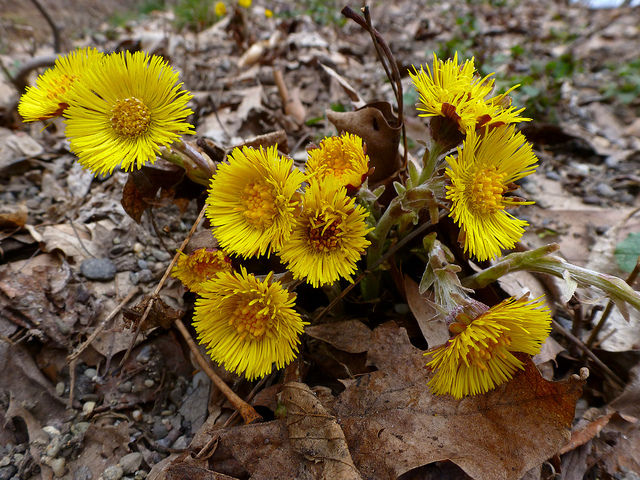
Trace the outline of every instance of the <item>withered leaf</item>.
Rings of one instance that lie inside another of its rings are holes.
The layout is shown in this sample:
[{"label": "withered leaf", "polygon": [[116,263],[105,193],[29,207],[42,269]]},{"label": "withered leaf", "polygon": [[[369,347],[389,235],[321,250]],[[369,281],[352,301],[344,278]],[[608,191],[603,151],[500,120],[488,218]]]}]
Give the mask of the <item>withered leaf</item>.
[{"label": "withered leaf", "polygon": [[330,479],[339,478],[344,480],[361,478],[351,459],[344,435],[336,419],[329,414],[319,400],[306,384],[294,382],[289,382],[283,388],[281,399],[287,411],[286,422],[290,440],[294,450],[302,454],[307,458],[323,465],[323,479]]},{"label": "withered leaf", "polygon": [[431,376],[421,351],[411,345],[405,330],[388,322],[374,330],[368,358],[380,371],[360,376],[334,402],[332,412],[339,420],[350,448],[353,460],[364,478],[395,478],[412,469],[436,461],[451,460],[473,478],[481,480],[518,479],[533,467],[555,454],[568,440],[576,402],[581,393],[584,380],[575,378],[562,382],[550,382],[543,379],[528,356],[522,356],[526,369],[517,373],[511,381],[486,394],[468,397],[459,401],[447,396],[433,396],[426,385]]},{"label": "withered leaf", "polygon": [[[160,298],[155,298],[151,308],[143,326],[143,331],[159,326],[168,329],[172,324],[174,320],[182,317],[183,312],[172,308]],[[141,319],[152,297],[146,294],[141,301],[132,308],[122,308],[124,322],[126,327],[131,329],[136,330]]]}]

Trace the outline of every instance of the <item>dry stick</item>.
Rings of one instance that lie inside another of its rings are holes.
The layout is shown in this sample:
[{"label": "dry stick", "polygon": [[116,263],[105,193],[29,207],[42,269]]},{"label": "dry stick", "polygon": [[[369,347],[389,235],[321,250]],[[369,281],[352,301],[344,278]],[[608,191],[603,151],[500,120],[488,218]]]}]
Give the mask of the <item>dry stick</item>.
[{"label": "dry stick", "polygon": [[337,304],[361,281],[377,267],[380,265],[412,239],[432,225],[430,221],[427,221],[415,230],[410,233],[395,245],[388,250],[379,260],[375,262],[366,270],[361,274],[349,285],[326,307],[325,307],[311,323],[313,325],[317,324],[320,319],[321,319]]},{"label": "dry stick", "polygon": [[52,30],[54,39],[54,52],[59,53],[61,52],[60,30],[48,13],[38,0],[31,0],[31,1],[42,15],[50,26]]},{"label": "dry stick", "polygon": [[[364,19],[347,5],[341,12],[344,16],[353,20],[370,33],[376,52],[381,63],[389,80],[395,95],[398,109],[398,121],[402,128],[404,152],[403,165],[403,169],[406,169],[408,158],[408,148],[406,130],[403,115],[403,89],[398,66],[392,53],[386,42],[372,24],[369,8],[368,6],[363,7]],[[391,73],[384,60],[385,56],[391,68]]]},{"label": "dry stick", "polygon": [[181,320],[177,319],[174,323],[188,344],[198,364],[211,380],[217,388],[221,391],[243,418],[246,424],[262,419],[262,417],[247,403],[240,398],[213,370],[207,361],[200,352],[189,332]]},{"label": "dry stick", "polygon": [[[143,326],[147,319],[155,301],[158,297],[159,293],[170,274],[175,264],[180,257],[180,253],[177,251],[166,270],[162,278],[153,293],[150,295],[150,299],[146,308],[139,322],[135,332],[134,337],[119,366],[122,367],[128,358],[139,334]],[[201,210],[199,215],[179,249],[179,251],[183,251],[190,240],[203,217],[206,209],[206,204]]]},{"label": "dry stick", "polygon": [[83,344],[67,357],[67,361],[71,362],[77,358],[95,339],[104,329],[110,320],[114,318],[119,311],[139,292],[139,286],[135,286],[129,293],[111,312],[93,332]]},{"label": "dry stick", "polygon": [[608,375],[610,380],[614,385],[622,390],[624,384],[620,378],[596,356],[586,345],[569,331],[553,319],[551,321],[553,326],[557,331],[570,340],[577,346],[607,375]]},{"label": "dry stick", "polygon": [[[614,305],[613,301],[610,299],[607,304],[605,310],[604,310],[598,323],[591,333],[586,343],[588,347],[592,346],[596,340],[598,335],[603,327],[611,312]],[[631,287],[635,281],[640,273],[640,255],[637,260],[636,264],[634,268],[626,280],[626,283]]]}]

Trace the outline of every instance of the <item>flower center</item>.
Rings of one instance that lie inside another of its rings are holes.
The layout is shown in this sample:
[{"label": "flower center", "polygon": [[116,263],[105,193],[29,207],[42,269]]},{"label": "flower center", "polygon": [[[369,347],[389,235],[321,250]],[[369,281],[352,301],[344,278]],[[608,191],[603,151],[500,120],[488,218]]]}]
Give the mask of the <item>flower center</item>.
[{"label": "flower center", "polygon": [[267,228],[272,225],[274,217],[276,213],[276,202],[271,187],[260,180],[248,184],[244,189],[241,196],[241,202],[245,208],[243,214],[246,218],[247,222],[257,227]]},{"label": "flower center", "polygon": [[116,104],[112,108],[110,121],[113,128],[119,135],[135,138],[145,133],[148,129],[151,122],[151,115],[149,110],[145,104],[139,99],[134,97],[122,99],[117,100]]},{"label": "flower center", "polygon": [[499,336],[499,337],[491,339],[492,338],[487,339],[488,346],[479,345],[479,349],[471,348],[468,353],[467,359],[470,365],[478,366],[481,369],[487,371],[488,369],[486,363],[496,356],[500,356],[504,359],[507,357],[505,353],[507,347],[511,344],[511,340],[504,335]]},{"label": "flower center", "polygon": [[52,85],[47,94],[47,99],[56,102],[69,90],[70,86],[74,83],[78,76],[72,75],[63,75],[57,80],[57,84],[54,86]]},{"label": "flower center", "polygon": [[317,217],[315,218],[309,218],[310,225],[309,232],[309,242],[312,247],[319,251],[324,251],[333,250],[339,247],[340,237],[342,230],[340,227],[340,221],[337,219],[322,219]]},{"label": "flower center", "polygon": [[339,149],[334,149],[335,151],[331,152],[327,152],[326,165],[327,173],[332,174],[337,177],[341,177],[344,173],[346,171],[350,169],[351,165],[345,154]]},{"label": "flower center", "polygon": [[239,301],[229,320],[229,325],[235,328],[241,339],[249,336],[252,341],[263,337],[271,326],[271,319],[266,308],[259,302],[252,303],[250,299],[246,297]]},{"label": "flower center", "polygon": [[503,204],[502,206],[503,194],[506,190],[503,184],[505,173],[498,173],[497,168],[493,167],[476,171],[473,179],[467,187],[467,193],[473,200],[470,208],[478,214],[491,214],[499,210],[505,209]]}]

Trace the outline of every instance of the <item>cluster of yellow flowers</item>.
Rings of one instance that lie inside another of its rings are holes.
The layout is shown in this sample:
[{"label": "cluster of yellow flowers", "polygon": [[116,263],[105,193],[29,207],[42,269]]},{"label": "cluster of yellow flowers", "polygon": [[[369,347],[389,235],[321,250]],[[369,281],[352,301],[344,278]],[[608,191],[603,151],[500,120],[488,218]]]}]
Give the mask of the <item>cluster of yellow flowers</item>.
[{"label": "cluster of yellow flowers", "polygon": [[294,167],[292,159],[279,155],[275,147],[255,149],[249,147],[237,148],[228,155],[228,163],[220,164],[211,181],[206,212],[222,250],[213,251],[199,250],[180,259],[173,272],[189,288],[200,295],[195,307],[194,322],[200,341],[206,344],[213,359],[224,364],[228,370],[244,374],[249,380],[270,373],[274,363],[279,368],[292,361],[298,350],[298,337],[305,324],[293,308],[295,295],[286,291],[279,281],[273,281],[273,271],[262,281],[242,268],[241,274],[224,268],[229,265],[220,259],[223,251],[245,258],[254,256],[275,254],[279,256],[295,279],[304,279],[315,287],[332,283],[341,278],[351,279],[358,262],[369,243],[365,235],[371,230],[365,225],[366,211],[346,192],[356,190],[365,179],[369,168],[362,139],[354,135],[345,134],[338,137],[324,138],[319,147],[309,151],[309,160],[305,173]]},{"label": "cluster of yellow flowers", "polygon": [[[369,175],[369,160],[362,138],[348,133],[327,138],[309,150],[304,172],[293,165],[293,159],[280,155],[276,148],[235,148],[210,179],[206,212],[220,249],[199,249],[189,255],[181,253],[172,273],[197,295],[193,322],[200,341],[207,345],[212,358],[230,370],[254,380],[290,363],[296,355],[305,323],[294,308],[295,294],[287,290],[272,272],[260,279],[242,267],[234,269],[230,257],[278,256],[294,279],[319,287],[344,279],[351,281],[357,264],[370,245],[366,211],[353,197]],[[429,117],[433,141],[441,147],[431,149],[439,156],[457,147],[457,152],[445,157],[446,168],[427,171],[434,179],[422,178],[398,191],[400,196],[427,181],[444,183],[437,201],[449,209],[449,215],[458,226],[464,252],[480,261],[490,260],[519,241],[527,224],[506,210],[531,203],[511,194],[518,188],[515,182],[535,172],[537,159],[523,135],[515,130],[515,123],[528,120],[511,104],[507,93],[493,96],[494,79],[478,76],[472,59],[460,64],[456,58],[444,62],[434,57],[432,69],[421,67],[411,75],[420,97],[419,115]],[[89,47],[62,57],[23,96],[18,108],[25,121],[47,120],[63,115],[70,147],[84,167],[96,173],[112,172],[118,165],[127,171],[154,162],[161,146],[167,146],[194,130],[186,120],[192,112],[186,105],[192,95],[178,84],[178,74],[163,59],[140,52],[105,55]],[[522,364],[512,352],[537,353],[550,331],[550,314],[541,299],[509,299],[490,309],[471,309],[463,300],[449,318],[452,337],[446,344],[427,352],[434,374],[429,383],[433,392],[458,398],[486,392],[507,381]],[[388,208],[371,238],[382,241],[397,218],[389,220]],[[399,216],[407,211],[396,208]]]},{"label": "cluster of yellow flowers", "polygon": [[66,120],[66,132],[71,151],[77,155],[80,163],[95,173],[111,173],[118,165],[127,170],[140,167],[148,162],[153,163],[162,146],[166,146],[179,139],[182,135],[194,132],[193,127],[185,119],[194,112],[185,106],[192,96],[178,84],[178,74],[160,57],[141,52],[124,52],[105,55],[93,48],[82,48],[56,60],[55,66],[39,77],[35,87],[28,87],[17,108],[25,121],[47,120],[62,115]]},{"label": "cluster of yellow flowers", "polygon": [[[449,215],[460,228],[460,239],[465,252],[482,261],[497,257],[503,249],[511,249],[522,236],[527,222],[517,219],[505,210],[530,203],[518,197],[506,195],[519,188],[516,181],[535,172],[537,159],[523,135],[515,130],[513,124],[530,119],[520,117],[521,111],[510,105],[508,94],[515,86],[503,94],[491,97],[495,84],[490,74],[483,78],[477,75],[472,59],[459,64],[457,56],[444,62],[434,56],[433,71],[422,68],[411,75],[420,97],[419,115],[437,118],[439,130],[433,137],[451,148],[460,140],[463,144],[457,147],[457,155],[446,156],[446,197],[451,203]],[[509,380],[522,364],[511,352],[521,352],[533,355],[539,352],[542,344],[550,332],[551,315],[540,298],[531,301],[524,297],[517,300],[511,298],[482,313],[475,311],[473,318],[463,309],[450,319],[450,331],[453,336],[448,342],[425,353],[432,358],[428,364],[435,372],[429,384],[435,394],[450,394],[456,398],[484,393]]]}]

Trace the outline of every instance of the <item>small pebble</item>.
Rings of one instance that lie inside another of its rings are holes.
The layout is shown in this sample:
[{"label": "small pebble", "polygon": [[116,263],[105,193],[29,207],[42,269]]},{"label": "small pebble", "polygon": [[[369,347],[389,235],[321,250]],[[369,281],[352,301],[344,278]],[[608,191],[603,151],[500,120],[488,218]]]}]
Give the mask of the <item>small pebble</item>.
[{"label": "small pebble", "polygon": [[147,388],[152,388],[154,386],[155,382],[151,379],[146,379],[144,382],[144,386]]},{"label": "small pebble", "polygon": [[43,426],[43,431],[50,437],[48,438],[52,438],[55,436],[60,436],[61,434],[60,430],[53,426],[45,426],[44,428]]},{"label": "small pebble", "polygon": [[583,203],[591,205],[597,205],[601,202],[600,198],[594,195],[588,195],[583,198]]},{"label": "small pebble", "polygon": [[86,416],[90,415],[93,411],[96,405],[96,402],[92,401],[87,401],[83,406],[82,410],[84,415]]},{"label": "small pebble", "polygon": [[133,251],[136,253],[140,253],[144,250],[144,246],[141,243],[137,242],[136,242],[133,247]]},{"label": "small pebble", "polygon": [[91,423],[87,422],[79,422],[75,424],[72,424],[70,429],[73,434],[76,435],[84,435],[89,428]]},{"label": "small pebble", "polygon": [[176,449],[182,450],[187,448],[189,445],[189,441],[188,441],[186,436],[182,435],[171,445],[171,448]]},{"label": "small pebble", "polygon": [[561,181],[561,177],[557,172],[553,171],[549,171],[545,173],[546,178],[556,181]]},{"label": "small pebble", "polygon": [[145,470],[140,470],[135,473],[135,480],[144,480],[147,478],[148,474]]},{"label": "small pebble", "polygon": [[134,410],[132,413],[132,417],[134,421],[138,422],[142,421],[144,417],[142,411],[140,410]]},{"label": "small pebble", "polygon": [[84,465],[83,465],[76,469],[76,470],[73,475],[73,480],[92,480],[93,476],[91,471],[88,466]]},{"label": "small pebble", "polygon": [[172,257],[172,255],[165,251],[157,248],[152,248],[151,251],[151,255],[156,259],[159,261],[169,261]]},{"label": "small pebble", "polygon": [[132,382],[130,381],[126,381],[122,383],[117,385],[117,390],[122,393],[130,393],[132,390]]},{"label": "small pebble", "polygon": [[153,273],[150,269],[146,268],[141,270],[140,269],[138,280],[141,283],[145,283],[149,282],[153,280]]},{"label": "small pebble", "polygon": [[136,361],[141,364],[148,363],[151,357],[151,349],[148,345],[144,345],[138,354],[136,358]]},{"label": "small pebble", "polygon": [[64,476],[66,471],[66,462],[64,458],[53,458],[49,463],[49,465],[53,471],[55,477],[59,478]]},{"label": "small pebble", "polygon": [[112,241],[112,242],[114,245],[118,245],[121,244],[121,240],[120,237],[114,237]]},{"label": "small pebble", "polygon": [[138,452],[132,452],[122,457],[118,463],[122,468],[124,474],[132,474],[136,472],[140,468],[143,458],[142,454]]},{"label": "small pebble", "polygon": [[97,374],[97,370],[93,368],[87,368],[84,372],[84,374],[87,378],[92,379],[94,379],[95,378]]},{"label": "small pebble", "polygon": [[101,281],[110,281],[115,277],[116,271],[116,265],[109,258],[91,258],[82,262],[80,269],[81,272],[84,277],[90,280]]},{"label": "small pebble", "polygon": [[123,477],[124,473],[122,468],[118,465],[117,465],[106,468],[103,473],[102,476],[104,480],[119,480]]},{"label": "small pebble", "polygon": [[64,394],[65,390],[65,383],[63,382],[58,382],[55,387],[56,393],[58,396],[62,396]]},{"label": "small pebble", "polygon": [[142,270],[144,269],[148,269],[149,264],[148,263],[146,260],[140,259],[137,262],[138,267]]},{"label": "small pebble", "polygon": [[18,471],[17,467],[13,465],[6,465],[8,466],[4,466],[0,467],[0,480],[8,480],[12,478]]},{"label": "small pebble", "polygon": [[597,195],[609,198],[614,196],[615,194],[616,196],[616,191],[609,185],[605,183],[600,183],[595,186],[595,191]]}]

